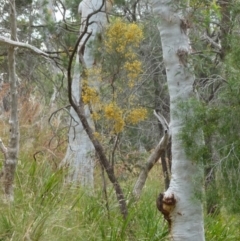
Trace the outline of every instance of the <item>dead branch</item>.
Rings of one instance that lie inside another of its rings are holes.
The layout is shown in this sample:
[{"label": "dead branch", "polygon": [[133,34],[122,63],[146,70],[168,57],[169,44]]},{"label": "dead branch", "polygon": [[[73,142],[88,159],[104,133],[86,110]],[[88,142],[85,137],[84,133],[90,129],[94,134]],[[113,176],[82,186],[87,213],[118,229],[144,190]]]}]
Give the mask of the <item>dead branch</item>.
[{"label": "dead branch", "polygon": [[48,58],[51,57],[51,56],[43,51],[32,45],[25,43],[24,43],[17,41],[12,40],[3,36],[0,36],[0,44],[5,45],[3,44],[8,45],[10,45],[15,47],[19,47],[26,48],[39,55],[41,55]]},{"label": "dead branch", "polygon": [[154,114],[158,119],[161,123],[164,129],[164,135],[148,159],[139,176],[134,186],[132,193],[134,199],[137,200],[140,198],[141,192],[145,184],[148,174],[154,165],[159,159],[162,153],[166,150],[170,136],[169,132],[169,128],[168,124],[166,120],[162,115],[158,113],[154,110]]}]

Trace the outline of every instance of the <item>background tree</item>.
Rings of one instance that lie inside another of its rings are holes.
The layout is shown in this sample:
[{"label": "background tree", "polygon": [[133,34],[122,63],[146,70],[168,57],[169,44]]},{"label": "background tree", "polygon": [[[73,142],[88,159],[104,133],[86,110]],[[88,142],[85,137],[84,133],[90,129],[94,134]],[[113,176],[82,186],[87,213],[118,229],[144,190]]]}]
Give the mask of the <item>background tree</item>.
[{"label": "background tree", "polygon": [[[70,110],[71,118],[71,125],[69,133],[69,143],[65,158],[62,163],[62,165],[68,165],[70,169],[70,180],[81,183],[81,185],[89,188],[93,188],[94,182],[93,176],[94,172],[94,148],[78,117],[73,109]],[[103,27],[107,24],[106,6],[105,2],[97,1],[82,1],[79,5],[78,10],[81,16],[80,36],[83,34],[79,47],[79,62],[83,65],[82,72],[83,70],[82,77],[87,75],[87,84],[96,88],[97,81],[88,76],[87,71],[93,68],[96,63],[92,51],[92,44],[101,34]],[[75,100],[81,99],[81,89],[79,89],[79,83],[80,73],[76,74],[81,70],[77,70],[76,66],[75,71],[76,75],[73,79],[72,88],[72,92]],[[90,115],[90,110],[88,105],[85,106],[85,114],[91,126],[95,126]],[[98,12],[91,14],[95,11],[103,8],[103,12]],[[87,18],[92,14],[87,23]]]}]

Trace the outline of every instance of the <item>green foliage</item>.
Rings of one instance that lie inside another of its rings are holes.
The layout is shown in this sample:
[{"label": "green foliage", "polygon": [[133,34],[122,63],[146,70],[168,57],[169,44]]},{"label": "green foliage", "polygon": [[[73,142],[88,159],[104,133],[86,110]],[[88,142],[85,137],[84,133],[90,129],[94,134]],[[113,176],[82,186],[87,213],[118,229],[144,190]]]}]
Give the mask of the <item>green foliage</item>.
[{"label": "green foliage", "polygon": [[194,99],[188,99],[190,100],[186,103],[182,103],[178,106],[181,110],[181,114],[182,118],[183,119],[185,124],[182,129],[181,133],[179,134],[179,138],[182,139],[184,147],[188,156],[193,160],[196,161],[205,161],[203,156],[207,155],[207,151],[205,147],[204,143],[201,139],[203,138],[202,134],[202,130],[204,134],[204,128],[206,128],[206,133],[210,132],[210,129],[208,129],[208,118],[206,110],[206,106],[202,103],[199,102]]},{"label": "green foliage", "polygon": [[[102,196],[100,184],[96,186],[95,192],[90,195],[80,188],[75,186],[63,185],[64,170],[55,171],[49,164],[47,160],[35,161],[31,161],[28,155],[21,157],[16,176],[15,196],[15,200],[14,204],[9,205],[1,201],[0,210],[0,240],[5,241],[34,240],[38,241],[45,240],[56,240],[63,241],[70,240],[83,241],[87,240],[92,241],[136,241],[153,240],[151,241],[167,240],[168,232],[167,224],[157,210],[155,202],[159,188],[159,176],[160,168],[155,169],[150,175],[142,194],[141,200],[137,203],[129,203],[129,215],[127,219],[123,220],[119,212],[118,205],[112,188],[108,189],[109,199],[109,214],[106,208],[104,200]],[[229,218],[227,213],[223,212],[221,216],[211,217],[207,216],[205,224],[206,240],[213,241],[217,240],[232,241],[237,240],[240,234],[239,225],[239,217],[235,215]],[[125,193],[129,192],[132,188],[131,179],[121,183],[124,188]]]},{"label": "green foliage", "polygon": [[31,5],[33,1],[34,0],[16,0],[15,3],[17,8],[25,8],[30,6],[28,5]]},{"label": "green foliage", "polygon": [[66,9],[70,10],[71,16],[72,17],[74,16],[76,18],[80,17],[77,15],[79,15],[78,12],[78,5],[79,5],[81,1],[77,0],[67,0],[64,2],[65,4]]},{"label": "green foliage", "polygon": [[[239,158],[240,154],[239,124],[240,114],[240,94],[239,96],[240,84],[239,77],[240,73],[237,66],[239,66],[239,48],[237,44],[237,38],[232,37],[230,43],[234,45],[234,51],[228,53],[224,65],[224,70],[221,70],[226,79],[225,83],[221,83],[221,88],[216,96],[214,101],[207,103],[204,101],[190,100],[186,103],[182,103],[179,107],[182,113],[184,124],[180,137],[184,144],[185,149],[189,157],[196,161],[203,163],[205,168],[212,168],[216,174],[216,186],[215,190],[211,190],[210,196],[219,196],[217,203],[224,205],[225,209],[230,213],[240,212],[240,203],[237,201],[240,197],[239,181],[240,167],[240,162]],[[205,140],[202,143],[201,139]],[[212,88],[215,87],[213,83]]]},{"label": "green foliage", "polygon": [[206,217],[205,222],[205,230],[206,240],[211,241],[234,241],[239,239],[240,232],[239,225],[239,217],[235,216],[231,218],[230,217],[226,215],[227,216],[222,215],[222,216],[211,217],[211,216]]}]

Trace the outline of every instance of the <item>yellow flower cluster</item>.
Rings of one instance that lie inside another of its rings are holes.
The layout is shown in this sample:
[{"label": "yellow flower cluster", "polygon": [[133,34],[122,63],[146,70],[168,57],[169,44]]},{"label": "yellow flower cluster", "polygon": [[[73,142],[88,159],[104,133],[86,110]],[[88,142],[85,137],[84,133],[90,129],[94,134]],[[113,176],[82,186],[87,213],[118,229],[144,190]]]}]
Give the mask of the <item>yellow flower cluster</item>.
[{"label": "yellow flower cluster", "polygon": [[115,110],[114,112],[115,106],[115,104],[113,103],[109,103],[111,104],[106,105],[104,109],[105,115],[108,119],[114,119],[114,114]]},{"label": "yellow flower cluster", "polygon": [[107,105],[106,105],[104,109],[105,114],[106,118],[107,118],[114,121],[114,131],[117,133],[121,132],[123,129],[125,125],[125,123],[122,117],[122,110],[115,104],[117,103],[111,103]]},{"label": "yellow flower cluster", "polygon": [[123,54],[129,51],[129,47],[131,46],[138,47],[143,37],[143,32],[141,28],[135,23],[127,23],[121,20],[122,19],[117,19],[114,23],[110,25],[106,32],[106,38],[105,45],[108,53],[112,53],[116,51],[117,53],[121,53]]},{"label": "yellow flower cluster", "polygon": [[144,108],[138,108],[134,109],[127,115],[126,120],[129,123],[133,124],[137,124],[139,122],[144,120],[145,118],[146,120],[147,114],[147,110]]},{"label": "yellow flower cluster", "polygon": [[96,139],[101,140],[101,136],[99,132],[94,132],[93,134]]},{"label": "yellow flower cluster", "polygon": [[93,113],[92,111],[91,117],[92,115],[92,119],[96,121],[100,119],[100,117],[99,113],[98,113],[94,111]]},{"label": "yellow flower cluster", "polygon": [[88,80],[95,82],[97,81],[101,82],[102,80],[102,71],[101,67],[97,66],[93,66],[95,67],[85,70],[86,72],[87,77],[88,75]]},{"label": "yellow flower cluster", "polygon": [[82,99],[84,103],[85,104],[89,104],[89,103],[93,104],[98,102],[99,101],[99,97],[97,91],[93,88],[90,87],[86,84],[84,84],[82,90]]},{"label": "yellow flower cluster", "polygon": [[135,79],[138,77],[142,70],[142,63],[140,61],[136,60],[135,60],[131,62],[129,62],[127,61],[124,66],[124,68],[127,72],[127,75],[130,80]]},{"label": "yellow flower cluster", "polygon": [[117,56],[121,59],[123,64],[121,69],[125,71],[129,81],[128,85],[131,89],[134,85],[134,82],[142,71],[142,64],[137,58],[135,51],[136,48],[139,47],[140,43],[143,38],[143,32],[140,26],[135,23],[125,23],[122,19],[118,19],[112,23],[106,31],[104,44],[106,49],[107,53],[112,55]]}]

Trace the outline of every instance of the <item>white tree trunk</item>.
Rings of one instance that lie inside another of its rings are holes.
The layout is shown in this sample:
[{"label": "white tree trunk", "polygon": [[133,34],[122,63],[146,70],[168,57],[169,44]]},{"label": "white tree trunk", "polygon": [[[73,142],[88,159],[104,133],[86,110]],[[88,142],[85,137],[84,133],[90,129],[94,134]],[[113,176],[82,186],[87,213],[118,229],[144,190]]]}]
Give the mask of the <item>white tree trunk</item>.
[{"label": "white tree trunk", "polygon": [[170,187],[165,193],[159,195],[157,202],[158,208],[164,215],[165,219],[169,221],[171,239],[175,241],[201,241],[205,240],[203,222],[203,211],[201,203],[196,195],[196,191],[201,191],[202,183],[201,176],[202,172],[197,163],[190,160],[186,155],[182,142],[179,138],[179,134],[184,124],[181,118],[181,114],[179,108],[180,101],[187,101],[193,94],[193,90],[194,74],[187,61],[187,57],[191,50],[187,33],[188,23],[179,10],[181,8],[178,1],[170,0],[152,0],[153,10],[159,20],[159,30],[161,37],[163,53],[163,57],[166,69],[168,86],[170,97],[170,112],[171,120],[170,128],[172,139],[172,173]]},{"label": "white tree trunk", "polygon": [[[93,173],[94,175],[94,148],[92,143],[84,129],[78,116],[72,107],[70,111],[71,117],[71,123],[69,133],[69,143],[65,157],[61,163],[70,167],[69,181],[79,183],[83,186],[93,189],[94,181]],[[96,36],[101,33],[102,29],[107,24],[107,18],[105,10],[105,4],[103,4],[102,0],[83,0],[79,5],[78,10],[81,15],[81,21],[80,34],[83,34],[86,24],[87,17],[95,11],[100,9],[103,5],[102,11],[96,13],[90,17],[87,31],[81,41],[79,46],[80,52],[78,52],[76,63],[75,62],[74,74],[72,82],[72,91],[73,97],[76,103],[79,101],[81,92],[79,87],[80,73],[79,60],[81,55],[86,69],[91,69],[94,64],[94,58],[91,47],[89,43],[95,40]],[[91,118],[89,107],[85,106],[85,114],[90,125],[94,128],[94,124]],[[98,84],[95,80],[88,79],[88,85],[97,89],[98,89]],[[87,38],[88,38],[87,43],[85,43]],[[85,44],[84,48],[81,47]]]},{"label": "white tree trunk", "polygon": [[[71,118],[70,122],[69,137],[69,142],[66,154],[61,164],[69,167],[69,171],[68,180],[70,182],[79,183],[83,186],[85,186],[90,189],[93,188],[94,182],[93,174],[94,168],[94,160],[93,162],[94,149],[93,145],[85,131],[77,114],[71,106],[70,112]],[[73,98],[77,104],[81,94],[81,90],[79,86],[79,82],[81,77],[80,74],[79,56],[77,56],[74,68],[74,72],[72,82],[72,92]],[[85,115],[87,115],[89,123],[92,123],[89,112],[89,108],[85,108]]]}]

